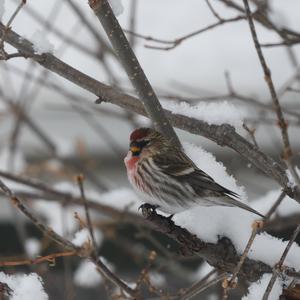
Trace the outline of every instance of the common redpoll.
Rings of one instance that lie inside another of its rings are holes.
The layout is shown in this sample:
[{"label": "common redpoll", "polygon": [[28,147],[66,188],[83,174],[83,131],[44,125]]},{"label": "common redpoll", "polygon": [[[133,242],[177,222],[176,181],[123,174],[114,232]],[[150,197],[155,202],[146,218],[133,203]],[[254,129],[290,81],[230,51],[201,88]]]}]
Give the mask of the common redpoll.
[{"label": "common redpoll", "polygon": [[263,217],[263,215],[245,204],[237,200],[240,197],[235,193],[225,188],[217,183],[208,175],[196,166],[193,162],[184,152],[173,145],[170,141],[157,131],[149,128],[139,128],[132,132],[130,136],[130,149],[124,160],[127,170],[127,174],[130,182],[136,191],[140,192],[146,202],[164,212],[172,214],[180,212],[198,205],[203,206],[228,206],[241,208]]}]

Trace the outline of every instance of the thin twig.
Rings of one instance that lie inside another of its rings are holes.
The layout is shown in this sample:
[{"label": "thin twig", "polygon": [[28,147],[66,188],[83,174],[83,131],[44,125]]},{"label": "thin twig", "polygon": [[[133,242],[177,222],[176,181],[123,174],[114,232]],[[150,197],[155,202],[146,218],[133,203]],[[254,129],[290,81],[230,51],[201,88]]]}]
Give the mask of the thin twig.
[{"label": "thin twig", "polygon": [[52,266],[55,262],[56,258],[61,257],[77,256],[77,253],[73,251],[67,251],[69,252],[64,252],[54,253],[44,256],[38,257],[34,259],[17,260],[13,261],[0,261],[0,267],[9,266],[21,266],[26,265],[39,264],[45,262],[47,262],[51,264]]},{"label": "thin twig", "polygon": [[243,0],[244,5],[252,37],[258,57],[264,73],[264,78],[267,84],[271,97],[273,101],[275,110],[278,120],[278,124],[280,128],[283,142],[284,149],[283,154],[283,158],[287,165],[287,166],[296,182],[300,185],[300,179],[291,161],[292,154],[293,155],[291,147],[287,128],[288,128],[287,122],[285,120],[273,82],[271,72],[266,62],[258,40],[254,23],[252,18],[251,13],[249,6],[248,0]]},{"label": "thin twig", "polygon": [[77,16],[82,23],[89,31],[93,36],[95,41],[98,43],[99,47],[104,53],[108,53],[109,54],[114,55],[113,51],[112,50],[107,43],[103,37],[96,29],[92,24],[92,23],[89,19],[83,12],[79,5],[73,0],[66,0],[66,1],[73,11]]},{"label": "thin twig", "polygon": [[237,286],[236,280],[239,273],[243,265],[252,245],[256,236],[258,232],[262,227],[263,223],[262,221],[256,221],[252,226],[252,230],[251,235],[244,250],[236,267],[233,272],[231,277],[230,280],[223,284],[224,291],[223,294],[223,299],[227,299],[228,295],[229,289],[234,288]]},{"label": "thin twig", "polygon": [[223,295],[223,299],[227,299],[229,290],[231,288],[235,288],[236,286],[236,279],[247,256],[253,243],[256,236],[264,227],[265,224],[271,216],[276,210],[284,198],[286,193],[282,192],[281,193],[278,198],[274,204],[269,210],[265,216],[264,220],[260,221],[254,222],[252,229],[251,235],[249,239],[241,257],[238,264],[233,272],[231,277],[229,281],[224,282],[223,286],[224,288]]},{"label": "thin twig", "polygon": [[261,222],[255,222],[255,223],[252,230],[251,235],[243,252],[238,264],[237,265],[234,271],[230,280],[229,285],[234,284],[234,283],[239,272],[249,252],[255,238],[257,233],[261,227]]},{"label": "thin twig", "polygon": [[0,189],[4,192],[6,196],[10,198],[10,199],[14,205],[16,207],[28,218],[33,222],[35,226],[39,228],[44,234],[69,251],[78,251],[79,249],[70,242],[62,237],[56,233],[49,227],[45,225],[31,212],[29,210],[18,197],[16,197],[14,193],[10,190],[6,184],[4,184],[0,179]]},{"label": "thin twig", "polygon": [[[53,27],[52,30],[53,34],[57,37],[63,40],[68,44],[74,46],[74,48],[80,51],[86,55],[88,55],[94,59],[98,59],[98,52],[90,49],[87,45],[76,40],[77,39],[72,37],[74,36],[69,36],[66,34],[60,29]],[[50,27],[52,24],[51,25],[51,20],[45,20],[43,15],[38,11],[34,9],[32,5],[27,5],[25,10],[24,8],[24,12],[28,14],[32,20],[36,21],[40,26]],[[110,51],[113,55],[113,51],[108,46],[108,51]],[[18,2],[20,0],[14,0],[14,2]]]},{"label": "thin twig", "polygon": [[292,270],[288,269],[283,272],[290,277],[293,277],[297,279],[300,279],[300,272],[299,272]]},{"label": "thin twig", "polygon": [[300,93],[300,89],[292,88],[293,87],[289,87],[288,86],[287,91],[295,92],[296,93]]},{"label": "thin twig", "polygon": [[17,15],[26,3],[26,0],[21,0],[20,4],[17,7],[15,11],[14,11],[6,25],[1,38],[0,41],[0,50],[3,46],[4,40],[5,40],[5,36],[7,32],[10,28],[11,25],[13,21],[16,17]]},{"label": "thin twig", "polygon": [[157,253],[155,251],[151,251],[148,256],[148,258],[146,266],[141,270],[138,280],[136,282],[136,290],[140,290],[141,288],[141,286],[145,280],[145,279],[148,275],[150,271],[150,269],[157,256]]},{"label": "thin twig", "polygon": [[[37,179],[33,179],[16,175],[6,172],[0,170],[0,176],[19,183],[30,186],[43,192],[43,194],[39,194],[38,198],[42,199],[53,200],[57,199],[62,203],[66,203],[80,205],[82,204],[82,198],[70,193],[57,190],[48,185],[45,184]],[[122,221],[139,224],[143,223],[143,219],[127,211],[120,211],[110,206],[102,204],[96,199],[92,199],[88,198],[87,201],[89,207],[101,213],[106,214],[119,221]],[[27,198],[33,196],[33,194],[27,193]]]},{"label": "thin twig", "polygon": [[155,38],[141,34],[133,32],[129,30],[125,30],[125,32],[133,35],[139,38],[141,38],[147,41],[151,41],[156,42],[162,44],[166,44],[169,46],[162,46],[148,45],[150,44],[145,45],[145,47],[151,49],[168,51],[173,49],[180,45],[183,42],[193,37],[205,32],[213,29],[222,25],[226,23],[230,23],[238,21],[245,19],[245,15],[239,15],[237,16],[232,18],[224,19],[223,18],[216,22],[205,27],[192,32],[177,38],[173,40],[166,40]]},{"label": "thin twig", "polygon": [[283,253],[278,263],[275,265],[272,276],[267,287],[262,299],[263,300],[267,300],[269,296],[277,278],[278,274],[281,270],[283,263],[286,258],[291,247],[300,231],[300,225],[298,225],[294,231]]},{"label": "thin twig", "polygon": [[[263,102],[258,101],[256,98],[248,96],[243,95],[235,90],[232,83],[229,72],[225,72],[225,79],[227,87],[229,94],[221,97],[224,98],[233,98],[249,105],[253,105],[263,110],[274,111],[274,109],[272,105]],[[283,112],[292,116],[294,116],[300,119],[300,115],[298,112],[289,110],[287,109],[283,109]]]},{"label": "thin twig", "polygon": [[209,0],[205,0],[207,4],[207,5],[212,13],[219,21],[223,20],[223,18],[219,15],[211,4]]},{"label": "thin twig", "polygon": [[258,148],[258,145],[255,137],[255,133],[256,129],[255,128],[251,129],[245,124],[247,123],[243,123],[243,127],[249,134],[251,138],[254,145]]},{"label": "thin twig", "polygon": [[95,239],[94,232],[90,216],[89,210],[88,203],[86,199],[83,184],[84,179],[83,175],[80,175],[76,176],[76,179],[80,190],[82,202],[84,207],[86,219],[87,221],[87,226],[91,237],[93,250],[93,254],[96,258],[97,256],[97,247]]},{"label": "thin twig", "polygon": [[265,213],[265,222],[269,220],[272,215],[277,209],[281,203],[284,199],[286,195],[285,192],[281,192],[278,198],[272,206],[267,213],[266,215]]},{"label": "thin twig", "polygon": [[186,298],[183,298],[191,294],[196,295],[202,292],[203,291],[202,288],[207,282],[209,278],[217,273],[217,269],[213,269],[202,278],[201,280],[197,282],[187,289],[181,290],[179,291],[180,295],[180,298],[176,300],[181,300]]},{"label": "thin twig", "polygon": [[85,257],[91,260],[95,264],[98,271],[109,280],[114,284],[122,289],[132,296],[136,296],[136,292],[131,288],[123,281],[119,277],[109,270],[99,257],[90,256],[90,254],[84,249],[79,248],[71,242],[58,234],[52,229],[46,225],[45,225],[31,212],[29,210],[17,196],[11,191],[7,185],[5,185],[0,179],[0,187],[7,197],[9,197],[15,206],[17,208],[28,218],[31,220],[34,225],[38,228],[47,236],[65,249],[69,251],[76,252],[78,256]]},{"label": "thin twig", "polygon": [[188,293],[177,299],[180,300],[187,300],[191,299],[197,295],[211,287],[221,281],[225,279],[227,275],[227,273],[222,273],[211,280],[207,282],[204,283],[201,281],[192,286]]}]

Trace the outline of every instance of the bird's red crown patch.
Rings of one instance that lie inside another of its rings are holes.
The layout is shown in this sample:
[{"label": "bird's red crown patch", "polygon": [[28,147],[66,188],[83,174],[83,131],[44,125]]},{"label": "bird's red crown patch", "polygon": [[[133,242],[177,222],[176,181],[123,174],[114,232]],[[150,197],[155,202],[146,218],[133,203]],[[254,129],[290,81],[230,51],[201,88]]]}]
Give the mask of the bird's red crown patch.
[{"label": "bird's red crown patch", "polygon": [[130,137],[130,141],[138,140],[143,138],[147,136],[148,134],[148,129],[146,128],[140,128],[135,130],[131,133]]}]

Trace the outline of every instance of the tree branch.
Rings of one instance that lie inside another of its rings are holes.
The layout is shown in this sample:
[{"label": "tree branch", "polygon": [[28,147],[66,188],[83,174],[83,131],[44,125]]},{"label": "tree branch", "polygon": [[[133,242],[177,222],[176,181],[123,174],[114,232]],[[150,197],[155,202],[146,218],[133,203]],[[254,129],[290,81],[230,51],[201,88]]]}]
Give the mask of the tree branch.
[{"label": "tree branch", "polygon": [[283,114],[275,88],[273,82],[271,72],[267,64],[260,46],[256,32],[255,26],[252,18],[250,8],[247,0],[243,0],[246,13],[252,37],[259,60],[264,74],[264,78],[267,84],[274,106],[278,121],[278,124],[280,128],[284,149],[283,154],[283,158],[287,165],[289,169],[297,184],[300,184],[300,180],[298,175],[291,161],[292,154],[293,155],[290,143],[289,136],[287,128],[288,126]]},{"label": "tree branch", "polygon": [[134,53],[107,0],[90,0],[89,3],[90,6],[101,23],[111,43],[120,62],[124,68],[130,80],[143,104],[148,115],[153,122],[156,129],[167,137],[178,147],[180,147],[180,142],[176,134],[169,121],[165,115],[161,105],[152,87],[140,65],[137,58]]},{"label": "tree branch", "polygon": [[288,253],[296,238],[300,231],[300,225],[298,225],[295,229],[284,251],[279,261],[274,267],[273,273],[268,285],[263,296],[262,300],[268,300],[268,298],[273,287],[275,283],[276,279],[278,275],[282,270],[283,263],[286,258]]},{"label": "tree branch", "polygon": [[11,199],[16,208],[28,218],[40,231],[62,247],[66,250],[76,253],[79,257],[85,257],[91,260],[95,264],[98,271],[109,280],[114,284],[119,287],[130,295],[134,297],[136,296],[136,291],[131,288],[124,282],[106,267],[106,266],[99,257],[96,257],[90,253],[87,253],[87,251],[76,246],[71,242],[58,234],[48,226],[43,224],[24,204],[9,188],[0,179],[0,189],[4,192],[7,197]]},{"label": "tree branch", "polygon": [[[187,255],[197,255],[207,261],[211,265],[224,272],[229,272],[233,273],[240,260],[240,256],[236,251],[235,247],[229,239],[225,237],[220,238],[216,244],[204,242],[184,228],[177,225],[171,220],[168,218],[158,214],[153,210],[143,209],[143,214],[149,224],[156,230],[168,236],[177,242],[181,247],[182,254]],[[256,281],[265,273],[272,273],[272,268],[264,263],[247,258],[245,258],[239,272],[240,275],[250,281]]]},{"label": "tree branch", "polygon": [[[0,171],[0,177],[2,177],[31,187],[43,192],[43,194],[39,194],[38,197],[39,199],[54,200],[54,199],[58,200],[63,204],[68,203],[72,205],[82,205],[82,201],[81,197],[76,196],[70,193],[57,190],[47,185],[40,181],[15,175],[4,171]],[[110,216],[115,219],[120,220],[131,223],[142,224],[143,222],[142,218],[137,217],[136,215],[127,211],[120,211],[110,206],[99,203],[96,199],[86,199],[88,207],[100,213],[103,213]],[[27,198],[34,198],[34,195],[31,193],[22,194]],[[14,194],[18,194],[17,192]]]},{"label": "tree branch", "polygon": [[[300,202],[300,190],[296,187],[294,188],[290,186],[289,181],[284,168],[274,160],[259,150],[236,132],[234,128],[228,124],[218,125],[210,125],[205,122],[179,114],[172,114],[169,110],[164,110],[166,117],[170,120],[172,125],[178,128],[182,129],[191,133],[201,135],[215,142],[221,146],[227,146],[237,152],[263,172],[268,176],[272,178],[279,183],[290,197]],[[145,116],[147,116],[146,112],[139,100],[134,97],[119,92],[115,89],[104,84],[86,75],[63,62],[50,53],[46,53],[32,58],[41,65],[51,71],[61,76],[106,101]],[[11,30],[5,35],[5,41],[13,46],[23,53],[33,55],[34,51],[31,43]],[[4,25],[0,22],[0,30],[3,31]]]},{"label": "tree branch", "polygon": [[220,26],[224,25],[224,24],[236,22],[245,19],[245,16],[241,15],[243,16],[238,15],[238,16],[231,18],[226,19],[222,18],[215,22],[214,23],[192,32],[177,38],[173,40],[167,40],[159,39],[149,36],[147,36],[140,34],[127,30],[126,31],[126,32],[139,38],[141,38],[147,41],[152,41],[161,44],[167,44],[167,46],[159,46],[146,44],[145,47],[148,48],[158,50],[163,50],[168,51],[173,49],[180,45],[183,42],[193,37],[201,34],[208,31]]},{"label": "tree branch", "polygon": [[39,264],[45,262],[47,262],[53,264],[55,263],[56,258],[61,257],[68,257],[77,255],[77,253],[73,251],[67,251],[69,252],[64,252],[54,253],[44,256],[38,257],[34,259],[15,260],[13,261],[0,261],[0,267],[9,266],[22,266],[26,265]]}]

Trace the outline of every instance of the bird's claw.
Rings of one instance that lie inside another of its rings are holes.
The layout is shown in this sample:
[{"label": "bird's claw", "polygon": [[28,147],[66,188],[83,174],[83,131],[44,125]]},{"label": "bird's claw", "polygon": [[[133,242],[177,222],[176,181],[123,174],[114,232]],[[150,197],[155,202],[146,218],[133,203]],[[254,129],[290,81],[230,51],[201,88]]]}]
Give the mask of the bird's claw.
[{"label": "bird's claw", "polygon": [[150,216],[151,214],[156,213],[156,209],[159,207],[156,205],[152,205],[148,203],[145,203],[141,205],[138,209],[139,211],[141,208],[143,216],[146,217]]}]

